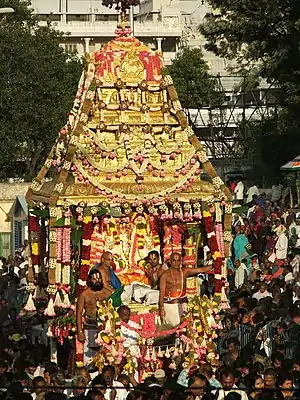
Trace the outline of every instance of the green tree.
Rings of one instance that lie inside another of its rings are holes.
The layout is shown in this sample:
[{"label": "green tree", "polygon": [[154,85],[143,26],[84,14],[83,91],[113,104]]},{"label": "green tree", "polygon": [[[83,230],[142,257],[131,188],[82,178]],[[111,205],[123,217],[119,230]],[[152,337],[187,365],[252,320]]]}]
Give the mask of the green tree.
[{"label": "green tree", "polygon": [[209,68],[206,62],[203,58],[202,52],[200,48],[185,48],[180,52],[178,53],[169,68],[170,73],[173,79],[180,100],[184,108],[197,108],[218,105],[224,101],[224,92],[218,88],[218,81],[209,74]]},{"label": "green tree", "polygon": [[30,2],[18,0],[0,0],[0,7],[12,6],[15,10],[15,14],[0,15],[0,139],[1,143],[0,178],[13,177],[22,177],[28,180],[32,179],[48,154],[56,138],[58,130],[65,124],[69,110],[71,109],[82,67],[82,62],[76,56],[68,54],[59,46],[63,39],[62,33],[54,29],[51,25],[40,27],[29,8]]},{"label": "green tree", "polygon": [[247,124],[247,139],[249,158],[253,163],[253,179],[263,179],[269,183],[275,182],[280,175],[280,167],[284,164],[300,154],[300,143],[299,139],[300,131],[300,117],[294,114],[292,119],[290,110],[283,109],[278,112],[260,121],[253,121]]},{"label": "green tree", "polygon": [[200,30],[207,40],[206,48],[219,56],[236,59],[238,68],[252,70],[254,65],[259,67],[260,75],[279,84],[284,90],[284,98],[297,102],[300,91],[300,66],[299,62],[300,56],[300,0],[207,0],[214,12],[207,14]]}]

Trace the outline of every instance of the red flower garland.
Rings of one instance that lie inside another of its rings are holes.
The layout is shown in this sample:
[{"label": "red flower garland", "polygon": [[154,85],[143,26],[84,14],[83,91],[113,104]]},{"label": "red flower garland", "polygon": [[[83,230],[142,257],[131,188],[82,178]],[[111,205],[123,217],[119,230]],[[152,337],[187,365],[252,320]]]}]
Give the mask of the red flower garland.
[{"label": "red flower garland", "polygon": [[[123,321],[121,321],[121,326],[123,326],[130,330],[137,332],[142,338],[147,339],[169,335],[183,331],[186,327],[189,321],[185,320],[187,321],[182,322],[178,327],[168,330],[156,332],[156,325],[155,327],[155,331],[153,331],[152,324],[148,327],[149,331],[146,330],[146,326],[142,325],[143,326],[139,329],[135,328],[128,324]],[[147,320],[146,315],[148,314],[144,314],[140,316],[138,317],[140,317],[146,320]],[[155,314],[149,314],[147,315],[151,315],[155,317]]]}]

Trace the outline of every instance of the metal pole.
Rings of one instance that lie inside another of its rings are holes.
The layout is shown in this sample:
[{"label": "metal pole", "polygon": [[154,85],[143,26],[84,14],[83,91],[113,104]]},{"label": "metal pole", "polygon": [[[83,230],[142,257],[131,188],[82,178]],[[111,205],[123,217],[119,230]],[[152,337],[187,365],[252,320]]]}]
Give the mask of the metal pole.
[{"label": "metal pole", "polygon": [[134,10],[132,5],[129,10],[129,19],[130,27],[132,31],[132,35],[134,36]]}]

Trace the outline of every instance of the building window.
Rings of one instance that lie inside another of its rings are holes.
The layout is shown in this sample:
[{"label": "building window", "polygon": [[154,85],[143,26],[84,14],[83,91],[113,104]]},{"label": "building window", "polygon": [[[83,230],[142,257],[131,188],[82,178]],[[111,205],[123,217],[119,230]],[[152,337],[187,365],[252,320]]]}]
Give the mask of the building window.
[{"label": "building window", "polygon": [[88,14],[68,14],[66,17],[67,22],[71,22],[75,21],[82,22],[88,22]]},{"label": "building window", "polygon": [[60,14],[56,14],[52,13],[50,14],[37,14],[37,18],[39,21],[54,22],[59,22],[60,20]]},{"label": "building window", "polygon": [[114,22],[118,21],[118,15],[114,14],[96,14],[95,19],[97,21],[106,21],[106,22],[110,21]]},{"label": "building window", "polygon": [[73,53],[77,51],[77,44],[65,44],[65,51],[69,53]]}]

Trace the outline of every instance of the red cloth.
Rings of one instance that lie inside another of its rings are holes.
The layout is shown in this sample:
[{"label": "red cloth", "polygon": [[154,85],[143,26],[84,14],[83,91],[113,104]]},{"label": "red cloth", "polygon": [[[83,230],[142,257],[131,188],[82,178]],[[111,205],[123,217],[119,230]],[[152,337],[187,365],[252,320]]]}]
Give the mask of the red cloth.
[{"label": "red cloth", "polygon": [[230,185],[231,190],[233,193],[237,185],[235,182],[232,182]]}]

